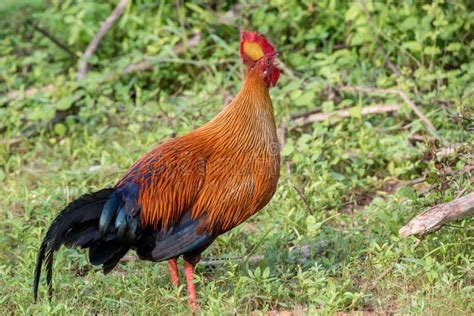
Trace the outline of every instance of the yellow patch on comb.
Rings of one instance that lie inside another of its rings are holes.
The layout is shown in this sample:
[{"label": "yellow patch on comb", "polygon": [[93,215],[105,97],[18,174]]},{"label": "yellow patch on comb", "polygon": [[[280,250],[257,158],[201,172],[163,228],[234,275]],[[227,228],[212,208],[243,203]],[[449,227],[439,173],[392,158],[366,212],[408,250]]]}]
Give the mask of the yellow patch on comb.
[{"label": "yellow patch on comb", "polygon": [[247,56],[255,61],[256,61],[263,57],[264,55],[264,53],[261,46],[258,43],[254,42],[244,42],[243,45],[243,50],[244,52]]}]

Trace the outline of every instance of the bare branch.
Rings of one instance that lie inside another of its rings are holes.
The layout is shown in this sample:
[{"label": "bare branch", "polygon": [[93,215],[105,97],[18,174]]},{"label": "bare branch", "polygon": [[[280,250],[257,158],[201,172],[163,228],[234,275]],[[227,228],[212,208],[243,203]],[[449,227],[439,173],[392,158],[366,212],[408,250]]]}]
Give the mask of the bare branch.
[{"label": "bare branch", "polygon": [[439,138],[436,129],[432,123],[423,113],[408,97],[402,90],[396,89],[385,89],[365,87],[349,86],[341,86],[337,89],[341,91],[352,92],[373,93],[382,94],[386,94],[399,95],[405,102],[415,113],[422,121],[427,129],[434,137]]},{"label": "bare branch", "polygon": [[[294,123],[298,126],[302,126],[310,124],[316,122],[330,120],[339,120],[345,118],[350,117],[350,113],[351,109],[345,110],[340,110],[328,113],[317,113],[311,114],[305,117],[301,117],[294,120]],[[400,110],[401,106],[400,104],[381,104],[377,105],[374,105],[361,108],[361,115],[375,114],[384,113],[395,112]]]},{"label": "bare branch", "polygon": [[64,51],[70,55],[74,58],[76,58],[76,55],[71,51],[67,45],[60,40],[55,37],[46,30],[41,27],[33,21],[29,19],[26,19],[26,23],[29,25],[38,32],[40,33],[47,38]]},{"label": "bare branch", "polygon": [[400,229],[399,234],[403,237],[414,235],[423,235],[438,230],[443,225],[449,222],[455,221],[469,216],[474,215],[474,192],[473,192],[465,196],[454,200],[450,202],[434,206],[428,209],[414,218],[406,225]]},{"label": "bare branch", "polygon": [[428,129],[429,130],[436,133],[436,129],[432,123],[422,112],[408,97],[402,90],[398,90],[398,93],[407,104],[423,122]]},{"label": "bare branch", "polygon": [[303,190],[298,188],[296,185],[291,185],[298,194],[302,200],[308,213],[311,214],[313,214],[314,213]]},{"label": "bare branch", "polygon": [[122,14],[128,4],[128,0],[121,0],[117,6],[113,11],[111,15],[103,22],[99,30],[89,44],[79,62],[77,77],[77,80],[82,80],[85,76],[88,69],[88,65],[87,61],[95,52],[102,39],[115,22]]}]

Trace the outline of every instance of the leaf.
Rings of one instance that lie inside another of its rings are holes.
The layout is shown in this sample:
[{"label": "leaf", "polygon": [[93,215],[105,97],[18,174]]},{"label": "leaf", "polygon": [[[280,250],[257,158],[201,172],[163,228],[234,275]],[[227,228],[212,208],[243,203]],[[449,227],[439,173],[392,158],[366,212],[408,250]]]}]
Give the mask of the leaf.
[{"label": "leaf", "polygon": [[315,93],[311,91],[310,91],[308,92],[307,92],[297,98],[296,97],[295,104],[297,106],[301,106],[312,105],[315,97]]},{"label": "leaf", "polygon": [[358,3],[354,3],[349,9],[345,14],[345,21],[350,21],[354,20],[358,17],[361,12],[361,9]]},{"label": "leaf", "polygon": [[334,103],[331,99],[330,101],[327,101],[323,102],[322,107],[323,112],[325,113],[332,112],[334,109]]},{"label": "leaf", "polygon": [[415,191],[412,187],[406,186],[408,187],[403,187],[399,189],[398,188],[397,195],[398,195],[409,200],[415,200],[417,199],[417,195]]},{"label": "leaf", "polygon": [[362,45],[366,43],[370,43],[374,41],[374,37],[372,32],[370,32],[368,28],[364,27],[360,27],[359,29],[358,27],[357,33],[351,38],[350,42],[351,46],[355,46]]},{"label": "leaf", "polygon": [[353,107],[348,110],[350,116],[355,118],[359,118],[360,119],[362,117],[361,112],[362,107],[359,103],[359,105]]},{"label": "leaf", "polygon": [[54,132],[59,136],[64,136],[66,133],[67,129],[65,125],[61,123],[58,123],[54,125]]},{"label": "leaf", "polygon": [[73,103],[74,100],[72,96],[67,96],[62,98],[55,104],[56,109],[61,110],[66,110],[70,108]]},{"label": "leaf", "polygon": [[404,20],[401,24],[400,27],[405,30],[410,30],[415,28],[418,24],[418,20],[416,16],[410,16]]},{"label": "leaf", "polygon": [[281,152],[281,156],[284,156],[282,157],[288,156],[292,154],[294,150],[294,146],[290,143],[286,143]]},{"label": "leaf", "polygon": [[309,215],[308,217],[307,215],[306,222],[307,226],[311,226],[315,224],[316,222],[316,220],[314,216],[313,215]]},{"label": "leaf", "polygon": [[436,55],[440,53],[441,52],[440,48],[439,48],[435,46],[427,46],[423,51],[425,54],[430,55]]},{"label": "leaf", "polygon": [[270,270],[269,267],[266,267],[263,272],[262,274],[262,278],[266,279],[268,278],[270,274]]},{"label": "leaf", "polygon": [[451,43],[444,49],[447,51],[455,52],[459,51],[462,47],[461,43],[457,42],[453,43]]},{"label": "leaf", "polygon": [[290,92],[294,91],[300,88],[301,82],[297,80],[294,80],[289,83],[290,84],[285,85],[282,89],[282,91],[287,93]]},{"label": "leaf", "polygon": [[415,41],[407,41],[409,42],[405,42],[402,46],[404,48],[411,51],[412,52],[420,52],[422,49],[422,45],[419,43]]}]

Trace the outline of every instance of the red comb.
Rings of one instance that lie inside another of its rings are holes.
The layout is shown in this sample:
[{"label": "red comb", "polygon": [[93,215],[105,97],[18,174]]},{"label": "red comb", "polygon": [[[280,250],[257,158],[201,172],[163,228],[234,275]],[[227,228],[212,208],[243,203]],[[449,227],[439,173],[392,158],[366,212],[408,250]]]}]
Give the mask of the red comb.
[{"label": "red comb", "polygon": [[274,56],[275,54],[275,50],[274,48],[268,40],[264,37],[255,32],[251,32],[241,31],[241,35],[240,52],[242,59],[246,60],[245,54],[243,50],[243,44],[246,42],[255,42],[259,44],[262,49],[263,53],[267,56]]}]

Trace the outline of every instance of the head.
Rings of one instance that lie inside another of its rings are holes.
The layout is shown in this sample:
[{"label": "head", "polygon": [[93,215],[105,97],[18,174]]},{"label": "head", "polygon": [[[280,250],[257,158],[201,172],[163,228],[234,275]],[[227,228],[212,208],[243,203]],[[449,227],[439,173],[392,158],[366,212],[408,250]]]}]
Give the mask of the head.
[{"label": "head", "polygon": [[274,62],[276,54],[274,47],[270,44],[266,38],[254,32],[248,32],[242,31],[241,34],[240,53],[243,61],[249,69],[254,69],[255,67],[268,87],[275,86],[279,78],[279,69],[275,66]]}]

